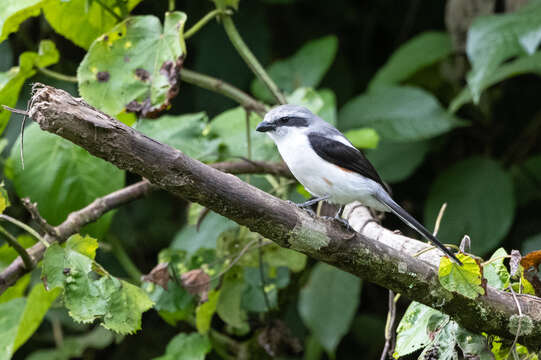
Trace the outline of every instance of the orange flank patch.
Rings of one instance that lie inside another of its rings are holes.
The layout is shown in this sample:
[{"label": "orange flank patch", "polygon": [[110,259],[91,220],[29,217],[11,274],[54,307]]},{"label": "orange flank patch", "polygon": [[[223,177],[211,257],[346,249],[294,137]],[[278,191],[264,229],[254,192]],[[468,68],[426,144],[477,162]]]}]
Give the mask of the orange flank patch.
[{"label": "orange flank patch", "polygon": [[334,185],[333,184],[331,181],[324,177],[322,179],[330,186]]}]

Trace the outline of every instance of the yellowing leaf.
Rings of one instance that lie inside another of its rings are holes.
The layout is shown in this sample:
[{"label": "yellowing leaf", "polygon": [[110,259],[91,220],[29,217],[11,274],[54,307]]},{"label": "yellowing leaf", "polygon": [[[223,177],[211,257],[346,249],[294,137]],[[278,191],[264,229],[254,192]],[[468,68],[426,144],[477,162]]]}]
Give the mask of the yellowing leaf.
[{"label": "yellowing leaf", "polygon": [[208,301],[198,306],[196,310],[196,328],[200,334],[205,334],[209,331],[212,318],[216,310],[218,302],[220,291],[214,291],[209,292]]},{"label": "yellowing leaf", "polygon": [[458,259],[463,263],[462,267],[454,263],[448,257],[442,257],[440,263],[438,276],[441,285],[448,290],[459,293],[469,298],[475,299],[479,295],[484,295],[484,290],[481,286],[481,271],[480,267],[474,259],[467,255],[463,254],[457,254]]},{"label": "yellowing leaf", "polygon": [[10,204],[8,194],[4,187],[3,182],[0,186],[0,213],[3,213],[6,208],[10,206]]},{"label": "yellowing leaf", "polygon": [[78,252],[92,259],[95,259],[96,251],[98,247],[98,243],[97,239],[87,235],[83,237],[79,234],[75,234],[68,239],[66,243],[66,247],[73,250]]}]

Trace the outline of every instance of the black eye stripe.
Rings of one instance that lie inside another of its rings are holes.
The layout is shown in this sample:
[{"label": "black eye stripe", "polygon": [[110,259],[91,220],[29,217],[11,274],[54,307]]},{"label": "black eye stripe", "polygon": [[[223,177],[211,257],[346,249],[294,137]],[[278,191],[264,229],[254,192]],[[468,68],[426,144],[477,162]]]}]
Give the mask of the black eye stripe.
[{"label": "black eye stripe", "polygon": [[299,117],[286,116],[281,118],[277,120],[277,126],[281,126],[300,127],[306,127],[308,126],[308,122],[305,118]]}]

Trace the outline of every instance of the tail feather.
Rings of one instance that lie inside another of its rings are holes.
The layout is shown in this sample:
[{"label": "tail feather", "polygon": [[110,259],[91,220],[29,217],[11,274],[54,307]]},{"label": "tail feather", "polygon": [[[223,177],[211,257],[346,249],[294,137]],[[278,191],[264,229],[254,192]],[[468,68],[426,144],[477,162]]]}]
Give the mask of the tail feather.
[{"label": "tail feather", "polygon": [[425,238],[430,241],[443,252],[459,265],[462,265],[462,262],[447,248],[431,233],[420,223],[407,212],[390,197],[390,195],[382,191],[375,194],[375,198],[379,201],[384,204],[397,216],[405,223],[415,230],[421,235]]}]

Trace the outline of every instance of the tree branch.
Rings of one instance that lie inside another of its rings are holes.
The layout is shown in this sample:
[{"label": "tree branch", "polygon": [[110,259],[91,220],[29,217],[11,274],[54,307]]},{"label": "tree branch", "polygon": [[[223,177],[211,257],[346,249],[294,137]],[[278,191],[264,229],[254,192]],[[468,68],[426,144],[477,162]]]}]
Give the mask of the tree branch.
[{"label": "tree branch", "polygon": [[[158,186],[190,201],[197,202],[245,226],[282,246],[301,252],[315,259],[323,261],[448,314],[462,326],[472,331],[498,335],[507,339],[514,339],[515,335],[508,328],[510,317],[516,313],[516,307],[511,294],[488,287],[485,295],[473,300],[447,290],[440,285],[434,264],[438,262],[439,253],[430,251],[421,255],[419,259],[411,256],[428,245],[396,234],[373,222],[366,209],[353,205],[348,206],[346,215],[358,233],[349,232],[333,221],[312,216],[289,203],[276,198],[242,181],[237,177],[226,174],[190,158],[181,152],[151,139],[129,127],[87,105],[83,100],[74,98],[66,92],[45,86],[36,86],[29,115],[44,130],[63,137],[84,148],[94,155],[109,161],[119,167],[139,174]],[[541,298],[522,296],[517,298],[523,313],[532,319],[533,326],[531,332],[520,335],[519,342],[526,345],[538,345],[541,341]],[[76,220],[83,217],[71,216],[58,227],[61,234],[66,234],[66,229],[78,228]]]}]

